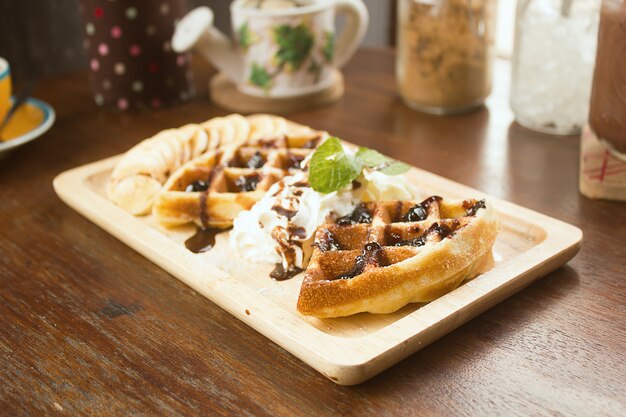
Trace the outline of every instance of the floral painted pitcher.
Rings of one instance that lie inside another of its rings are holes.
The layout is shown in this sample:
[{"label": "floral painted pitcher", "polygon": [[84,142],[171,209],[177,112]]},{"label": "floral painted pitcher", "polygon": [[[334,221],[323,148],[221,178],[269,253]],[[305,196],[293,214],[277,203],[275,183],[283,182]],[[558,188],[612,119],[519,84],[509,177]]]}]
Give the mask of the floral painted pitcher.
[{"label": "floral painted pitcher", "polygon": [[[236,0],[230,6],[235,38],[233,42],[213,26],[213,13],[208,7],[202,7],[195,9],[185,16],[177,26],[172,43],[173,49],[178,52],[184,52],[194,47],[222,72],[231,78],[239,90],[248,95],[264,97],[292,97],[313,93],[329,87],[333,83],[337,68],[341,68],[353,55],[364,35],[369,19],[366,7],[360,0]],[[347,18],[345,28],[338,35],[335,28],[335,14],[345,14]]]}]

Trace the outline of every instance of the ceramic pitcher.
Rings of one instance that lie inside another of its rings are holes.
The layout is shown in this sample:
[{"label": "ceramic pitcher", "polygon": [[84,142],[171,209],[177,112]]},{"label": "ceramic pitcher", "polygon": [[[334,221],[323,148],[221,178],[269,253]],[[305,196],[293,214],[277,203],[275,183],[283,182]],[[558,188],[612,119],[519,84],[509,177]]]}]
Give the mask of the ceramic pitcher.
[{"label": "ceramic pitcher", "polygon": [[[354,53],[364,35],[369,19],[367,9],[361,0],[268,0],[266,6],[262,0],[235,0],[230,7],[232,24],[234,35],[232,40],[213,26],[214,18],[212,11],[206,7],[200,7],[191,11],[178,23],[172,42],[173,49],[179,53],[194,48],[202,54],[217,68],[232,79],[239,90],[249,95],[264,97],[291,97],[309,94],[325,89],[333,83],[337,69],[345,65]],[[338,15],[346,15],[346,26],[337,34],[335,20]]]}]

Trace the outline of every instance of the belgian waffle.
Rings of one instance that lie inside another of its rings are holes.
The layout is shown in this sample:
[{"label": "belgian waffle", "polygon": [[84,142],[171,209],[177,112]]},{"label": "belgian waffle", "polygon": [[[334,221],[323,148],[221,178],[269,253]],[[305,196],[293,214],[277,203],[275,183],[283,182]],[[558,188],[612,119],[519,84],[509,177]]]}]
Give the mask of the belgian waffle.
[{"label": "belgian waffle", "polygon": [[303,314],[322,318],[345,316],[361,312],[390,313],[411,302],[428,302],[458,287],[463,281],[474,277],[485,269],[492,260],[491,251],[498,229],[498,223],[490,205],[483,200],[467,200],[460,202],[447,202],[436,195],[421,202],[395,201],[364,203],[358,206],[350,216],[330,220],[317,229],[312,257],[307,268],[299,296],[297,308]]},{"label": "belgian waffle", "polygon": [[177,129],[169,129],[159,132],[154,136],[141,142],[125,153],[116,165],[107,184],[107,194],[112,201],[132,214],[141,215],[149,213],[155,198],[161,190],[162,186],[169,176],[173,172],[183,164],[211,150],[216,149],[227,144],[241,144],[248,139],[250,131],[250,125],[247,119],[240,115],[234,114],[229,116],[214,118],[200,125],[190,124]]},{"label": "belgian waffle", "polygon": [[193,222],[202,227],[225,228],[231,226],[234,218],[243,210],[248,210],[261,199],[270,186],[284,177],[302,169],[301,163],[314,149],[322,139],[322,133],[308,130],[306,135],[270,137],[260,136],[241,146],[222,149],[208,153],[185,164],[168,179],[156,200],[153,210],[154,217],[161,223],[167,226],[173,226]]},{"label": "belgian waffle", "polygon": [[141,142],[125,153],[116,165],[107,184],[107,194],[112,201],[132,214],[141,215],[149,213],[156,197],[171,174],[184,164],[208,152],[227,147],[238,146],[284,135],[294,138],[309,138],[321,135],[322,133],[277,116],[262,114],[245,117],[237,114],[222,117],[217,117],[200,124],[190,124],[177,129],[168,129],[160,132],[154,136]]}]

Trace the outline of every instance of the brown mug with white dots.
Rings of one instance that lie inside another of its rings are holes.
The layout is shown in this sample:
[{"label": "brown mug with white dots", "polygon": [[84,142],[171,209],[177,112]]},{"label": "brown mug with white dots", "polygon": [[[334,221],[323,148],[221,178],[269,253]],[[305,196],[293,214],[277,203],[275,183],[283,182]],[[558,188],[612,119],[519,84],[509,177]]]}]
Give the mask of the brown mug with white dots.
[{"label": "brown mug with white dots", "polygon": [[124,111],[128,109],[157,108],[188,99],[193,93],[191,80],[192,76],[189,64],[189,54],[178,54],[172,50],[170,42],[176,24],[186,11],[185,0],[127,0],[123,1],[81,0],[85,37],[85,46],[88,52],[88,64],[91,70],[91,80],[96,104],[109,109]]}]

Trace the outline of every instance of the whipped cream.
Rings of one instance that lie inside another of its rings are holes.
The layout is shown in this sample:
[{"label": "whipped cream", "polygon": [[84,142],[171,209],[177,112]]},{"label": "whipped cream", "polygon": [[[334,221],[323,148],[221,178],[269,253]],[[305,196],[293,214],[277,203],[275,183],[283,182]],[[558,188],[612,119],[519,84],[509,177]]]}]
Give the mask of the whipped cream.
[{"label": "whipped cream", "polygon": [[390,176],[377,171],[364,171],[357,181],[361,182],[362,187],[354,191],[360,200],[364,202],[375,201],[402,200],[411,200],[418,197],[418,193],[416,187],[408,181],[404,175]]},{"label": "whipped cream", "polygon": [[310,188],[306,173],[300,172],[295,175],[284,178],[269,189],[265,196],[248,211],[242,211],[234,221],[233,228],[230,234],[230,245],[241,257],[251,261],[270,264],[281,264],[285,271],[306,267],[311,252],[314,235],[319,225],[323,224],[329,215],[340,217],[350,214],[359,203],[368,201],[405,200],[415,199],[418,194],[414,186],[403,176],[388,176],[379,172],[369,172],[365,171],[353,184],[342,190],[326,194],[319,193]]}]

